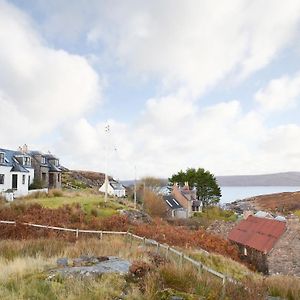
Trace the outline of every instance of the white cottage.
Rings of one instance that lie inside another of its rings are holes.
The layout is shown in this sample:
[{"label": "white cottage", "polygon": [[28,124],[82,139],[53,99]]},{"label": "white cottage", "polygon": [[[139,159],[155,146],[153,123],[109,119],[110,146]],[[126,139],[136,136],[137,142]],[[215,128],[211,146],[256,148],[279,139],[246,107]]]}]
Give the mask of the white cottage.
[{"label": "white cottage", "polygon": [[7,197],[8,194],[13,195],[13,199],[15,197],[24,196],[28,194],[29,185],[33,182],[34,178],[34,170],[31,164],[31,157],[22,151],[14,151],[0,148],[0,193]]},{"label": "white cottage", "polygon": [[[110,180],[108,183],[107,191],[108,195],[113,196],[119,197],[119,198],[127,196],[126,195],[126,188],[120,183],[114,180]],[[102,186],[99,189],[99,191],[105,193],[105,181]]]}]

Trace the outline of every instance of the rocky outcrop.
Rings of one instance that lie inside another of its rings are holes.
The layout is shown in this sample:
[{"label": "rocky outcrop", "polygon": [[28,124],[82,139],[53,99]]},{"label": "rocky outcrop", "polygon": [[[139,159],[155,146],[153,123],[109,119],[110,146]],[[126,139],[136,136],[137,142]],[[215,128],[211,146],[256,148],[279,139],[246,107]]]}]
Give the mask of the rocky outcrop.
[{"label": "rocky outcrop", "polygon": [[126,216],[130,222],[138,224],[141,223],[151,223],[152,219],[148,214],[142,211],[136,210],[120,210],[120,214]]},{"label": "rocky outcrop", "polygon": [[110,257],[81,256],[81,257],[73,259],[72,266],[68,266],[68,260],[65,258],[58,259],[57,262],[59,268],[51,271],[51,273],[48,279],[52,279],[58,275],[65,277],[79,276],[83,277],[92,276],[98,276],[105,273],[110,273],[127,274],[131,265],[129,261],[124,260],[117,257],[109,256]]}]

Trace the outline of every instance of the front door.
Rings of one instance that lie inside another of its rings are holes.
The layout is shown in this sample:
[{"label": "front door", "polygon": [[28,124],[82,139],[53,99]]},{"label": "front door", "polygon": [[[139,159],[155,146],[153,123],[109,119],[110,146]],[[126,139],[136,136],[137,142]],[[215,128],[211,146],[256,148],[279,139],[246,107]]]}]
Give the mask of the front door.
[{"label": "front door", "polygon": [[12,189],[17,190],[18,186],[18,175],[17,174],[13,174],[12,177]]}]

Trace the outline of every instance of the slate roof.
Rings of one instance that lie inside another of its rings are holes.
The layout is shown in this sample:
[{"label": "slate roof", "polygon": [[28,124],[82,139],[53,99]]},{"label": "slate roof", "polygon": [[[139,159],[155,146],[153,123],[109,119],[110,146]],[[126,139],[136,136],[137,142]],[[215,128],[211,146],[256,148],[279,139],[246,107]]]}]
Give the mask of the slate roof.
[{"label": "slate roof", "polygon": [[167,196],[163,196],[164,201],[165,201],[169,208],[170,207],[172,209],[177,209],[182,208],[182,207],[178,201],[171,195],[165,195]]},{"label": "slate roof", "polygon": [[120,183],[115,181],[114,181],[110,181],[110,185],[112,186],[114,190],[122,190],[126,188]]},{"label": "slate roof", "polygon": [[228,239],[239,244],[253,248],[266,254],[271,251],[275,244],[279,239],[286,229],[286,223],[281,221],[263,218],[259,218],[254,216],[250,216],[245,220],[243,220],[234,227],[229,234]]},{"label": "slate roof", "polygon": [[23,155],[23,153],[19,151],[16,151],[5,149],[0,148],[0,152],[4,153],[5,158],[4,163],[1,163],[2,167],[3,166],[11,167],[11,172],[26,172],[24,173],[30,172],[25,168],[32,168],[30,167],[23,167],[15,158],[16,155]]}]

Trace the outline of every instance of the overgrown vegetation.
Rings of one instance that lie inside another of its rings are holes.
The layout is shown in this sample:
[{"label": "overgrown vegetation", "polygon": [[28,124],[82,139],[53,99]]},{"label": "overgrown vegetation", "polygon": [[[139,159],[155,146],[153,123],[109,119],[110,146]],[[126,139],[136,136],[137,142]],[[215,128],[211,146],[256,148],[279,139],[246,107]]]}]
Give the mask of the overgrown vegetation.
[{"label": "overgrown vegetation", "polygon": [[147,213],[153,217],[165,217],[167,212],[167,208],[160,196],[155,193],[147,188],[144,193],[144,206]]},{"label": "overgrown vegetation", "polygon": [[212,207],[205,207],[202,212],[198,212],[194,213],[194,218],[197,218],[209,221],[221,220],[227,222],[233,222],[237,220],[237,216],[233,211],[229,210],[225,210],[219,207],[215,206],[210,206]]},{"label": "overgrown vegetation", "polygon": [[[221,299],[222,295],[226,299],[257,299],[266,299],[267,294],[293,300],[299,299],[300,293],[299,278],[295,278],[283,276],[276,276],[265,279],[257,274],[256,278],[247,276],[242,278],[242,284],[235,284],[227,282],[225,290],[222,286],[222,282],[214,277],[206,273],[200,273],[193,267],[186,262],[181,268],[173,256],[166,260],[163,253],[155,254],[154,249],[141,247],[138,242],[133,242],[121,237],[106,237],[102,240],[91,238],[87,240],[81,239],[76,242],[69,242],[64,240],[50,239],[27,240],[21,241],[0,241],[0,298],[12,300],[33,299],[125,299],[147,300],[170,299],[170,296],[180,296],[185,300],[198,299]],[[131,274],[124,276],[116,274],[104,275],[97,277],[84,278],[80,277],[68,278],[57,277],[51,280],[49,278],[49,271],[55,268],[56,259],[60,257],[76,258],[82,255],[90,255],[99,256],[114,255],[135,262]]]}]

